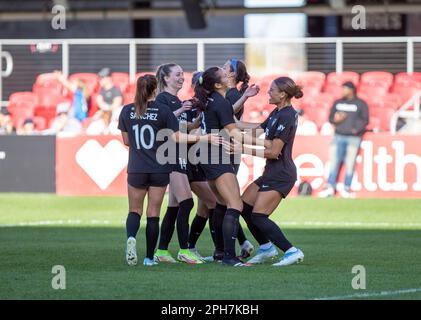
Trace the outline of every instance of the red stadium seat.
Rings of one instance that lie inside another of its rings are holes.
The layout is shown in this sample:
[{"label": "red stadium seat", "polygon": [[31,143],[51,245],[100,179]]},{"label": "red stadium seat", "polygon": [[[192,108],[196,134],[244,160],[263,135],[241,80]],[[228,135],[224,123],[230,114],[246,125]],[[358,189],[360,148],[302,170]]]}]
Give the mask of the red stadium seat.
[{"label": "red stadium seat", "polygon": [[388,91],[388,89],[382,86],[381,86],[361,85],[360,86],[358,89],[358,94],[365,95],[367,95],[371,97],[382,97],[386,95]]},{"label": "red stadium seat", "polygon": [[376,117],[372,116],[370,116],[369,119],[369,123],[367,127],[367,128],[368,131],[372,131],[376,132],[380,130],[381,128],[380,123],[381,125],[380,119]]},{"label": "red stadium seat", "polygon": [[374,71],[370,72],[362,73],[360,85],[364,86],[366,85],[370,86],[383,87],[388,91],[391,86],[393,82],[393,74],[389,72],[379,71]]},{"label": "red stadium seat", "polygon": [[389,131],[390,129],[390,121],[392,117],[395,112],[395,110],[391,108],[376,107],[372,107],[369,111],[370,117],[378,118],[380,122],[380,129],[383,131]]},{"label": "red stadium seat", "polygon": [[405,73],[398,73],[395,77],[395,85],[401,85],[413,87],[421,86],[421,72],[415,72],[411,74]]},{"label": "red stadium seat", "polygon": [[329,109],[327,108],[307,108],[309,109],[305,109],[304,113],[307,117],[310,120],[314,122],[317,126],[319,130],[323,125],[324,123],[328,122],[329,113]]},{"label": "red stadium seat", "polygon": [[325,82],[326,76],[324,73],[316,71],[307,71],[309,72],[304,72],[298,75],[295,80],[297,84],[301,85],[305,88],[310,86],[313,87],[317,87],[320,92],[323,87]]},{"label": "red stadium seat", "polygon": [[9,98],[9,104],[12,103],[27,102],[31,102],[35,104],[37,100],[37,95],[32,92],[14,92],[16,93],[12,93]]},{"label": "red stadium seat", "polygon": [[54,73],[43,73],[38,75],[35,81],[35,84],[39,86],[46,87],[62,87],[62,86],[61,82],[57,79],[57,75]]},{"label": "red stadium seat", "polygon": [[69,80],[71,81],[75,81],[79,79],[83,81],[87,88],[88,94],[91,95],[98,89],[99,85],[99,77],[97,74],[91,73],[76,73],[69,76]]},{"label": "red stadium seat", "polygon": [[314,97],[319,95],[321,91],[321,87],[316,86],[312,86],[308,85],[307,86],[303,86],[302,90],[304,95],[304,97]]},{"label": "red stadium seat", "polygon": [[410,87],[403,85],[396,85],[392,88],[392,92],[397,94],[402,98],[403,102],[406,102],[412,98],[417,92],[421,91],[421,88],[414,87]]},{"label": "red stadium seat", "polygon": [[302,108],[306,114],[309,109],[321,109],[330,111],[331,108],[335,100],[331,95],[322,94],[318,95],[320,96],[303,98],[302,101],[301,106],[301,110]]},{"label": "red stadium seat", "polygon": [[129,85],[126,91],[123,96],[123,103],[126,104],[133,103],[135,98],[136,92],[136,85],[137,84],[133,83]]},{"label": "red stadium seat", "polygon": [[36,104],[37,98],[32,92],[17,92],[12,94],[11,93],[9,100],[8,109],[12,115],[12,119],[16,127],[17,121],[23,117],[30,117],[33,115]]},{"label": "red stadium seat", "polygon": [[47,127],[47,120],[45,118],[41,117],[35,117],[33,118],[35,129],[36,130],[41,131],[46,129]]},{"label": "red stadium seat", "polygon": [[117,86],[123,94],[125,92],[129,84],[129,75],[128,73],[120,72],[114,72],[111,74],[111,78],[115,86]]},{"label": "red stadium seat", "polygon": [[37,106],[48,107],[54,107],[54,108],[60,103],[64,101],[68,101],[69,100],[65,97],[61,95],[57,95],[50,92],[48,88],[41,88],[37,93]]},{"label": "red stadium seat", "polygon": [[346,82],[350,81],[353,82],[355,86],[358,86],[360,77],[358,73],[350,71],[345,71],[341,73],[332,72],[327,75],[327,81],[326,85],[329,86],[341,86]]},{"label": "red stadium seat", "polygon": [[90,97],[90,101],[88,111],[88,117],[95,115],[95,114],[99,109],[98,105],[97,104],[96,99],[99,94],[100,93],[95,93]]},{"label": "red stadium seat", "polygon": [[324,94],[327,94],[331,96],[336,100],[342,98],[343,96],[343,88],[344,87],[331,84],[332,85],[327,85],[324,90]]}]

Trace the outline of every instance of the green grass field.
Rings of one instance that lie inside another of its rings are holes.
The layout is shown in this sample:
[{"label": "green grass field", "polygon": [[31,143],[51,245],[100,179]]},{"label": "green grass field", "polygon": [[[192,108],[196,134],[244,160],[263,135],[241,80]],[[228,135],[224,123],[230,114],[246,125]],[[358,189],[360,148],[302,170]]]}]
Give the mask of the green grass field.
[{"label": "green grass field", "polygon": [[[270,264],[246,268],[228,268],[215,263],[203,265],[161,265],[151,268],[126,266],[124,259],[125,237],[124,222],[127,212],[126,199],[117,197],[62,197],[40,194],[0,194],[0,299],[179,299],[183,300],[200,299],[312,299],[325,297],[359,299],[421,299],[421,200],[390,200],[290,199],[282,203],[273,217],[283,228],[288,238],[305,252],[305,263],[285,268],[274,268]],[[367,273],[366,290],[354,290],[350,284],[354,275],[351,271],[354,265],[364,265]],[[63,265],[66,269],[66,290],[54,290],[51,285],[53,265]],[[209,230],[205,230],[197,246],[204,255],[212,252]],[[142,261],[145,252],[144,231],[144,218],[138,238],[138,253]],[[175,237],[170,248],[173,253],[177,253],[177,242]]]}]

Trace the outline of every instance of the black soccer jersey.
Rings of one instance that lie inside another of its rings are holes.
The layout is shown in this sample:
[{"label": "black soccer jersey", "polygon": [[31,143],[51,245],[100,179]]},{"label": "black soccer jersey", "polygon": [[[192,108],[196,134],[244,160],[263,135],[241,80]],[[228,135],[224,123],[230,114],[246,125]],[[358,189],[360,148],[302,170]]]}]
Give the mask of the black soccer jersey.
[{"label": "black soccer jersey", "polygon": [[[229,142],[229,136],[227,132],[223,130],[225,126],[230,124],[235,123],[234,119],[232,106],[229,101],[217,92],[213,92],[208,99],[206,110],[202,114],[202,119],[201,123],[202,133],[207,134],[212,133],[219,133]],[[231,164],[230,155],[224,151],[222,146],[210,146],[208,149],[208,163],[217,164]],[[222,130],[222,132],[218,131]]]},{"label": "black soccer jersey", "polygon": [[[233,105],[242,97],[242,93],[236,88],[231,88],[227,91],[226,95],[226,99]],[[244,110],[244,108],[241,109],[241,110],[236,113],[235,112],[235,117],[239,120],[240,120],[243,114]]]},{"label": "black soccer jersey", "polygon": [[158,163],[156,154],[159,147],[165,141],[156,141],[157,134],[159,130],[168,128],[175,132],[179,131],[179,125],[176,118],[169,108],[164,105],[149,101],[147,110],[140,120],[135,116],[135,108],[134,104],[130,104],[123,107],[119,119],[119,124],[118,128],[123,132],[127,132],[129,137],[129,159],[127,173],[170,173],[173,168],[169,165],[162,165]]},{"label": "black soccer jersey", "polygon": [[[155,101],[162,104],[167,105],[171,110],[173,112],[181,108],[182,107],[182,103],[178,97],[171,94],[165,91],[159,93],[156,98]],[[179,123],[180,122],[186,122],[187,120],[187,113],[183,111],[178,118]]]},{"label": "black soccer jersey", "polygon": [[210,134],[212,130],[220,130],[224,128],[227,124],[235,123],[233,116],[233,111],[232,106],[229,101],[217,92],[213,92],[209,98],[206,109],[204,113],[202,113],[202,124],[201,122],[202,131]]},{"label": "black soccer jersey", "polygon": [[285,144],[278,159],[267,159],[265,169],[263,175],[271,177],[276,180],[285,182],[296,181],[297,177],[297,170],[292,158],[292,150],[296,131],[298,123],[298,114],[292,106],[288,106],[279,110],[276,108],[272,111],[268,118],[260,125],[265,131],[265,139],[272,140],[277,139],[281,139]]}]

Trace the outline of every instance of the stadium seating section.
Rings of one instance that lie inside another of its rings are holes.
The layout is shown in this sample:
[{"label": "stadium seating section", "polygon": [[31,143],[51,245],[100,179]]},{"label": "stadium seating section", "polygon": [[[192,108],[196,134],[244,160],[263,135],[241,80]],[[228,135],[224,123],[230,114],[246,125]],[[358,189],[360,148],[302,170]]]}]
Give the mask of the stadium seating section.
[{"label": "stadium seating section", "polygon": [[[304,114],[320,128],[327,121],[330,108],[335,100],[341,97],[342,93],[341,85],[347,81],[351,81],[358,87],[358,95],[367,102],[369,108],[371,129],[388,130],[391,116],[397,110],[417,92],[421,90],[421,73],[401,73],[394,75],[388,72],[367,72],[360,75],[355,72],[347,71],[339,74],[334,72],[327,74],[315,71],[308,71],[292,77],[303,87],[304,98],[292,101],[295,107],[304,110]],[[59,103],[73,100],[72,96],[56,79],[53,74],[48,73],[39,75],[36,79],[31,92],[17,92],[12,94],[9,99],[9,110],[12,114],[13,122],[16,127],[21,126],[24,120],[29,117],[33,117],[36,129],[40,130],[48,128],[56,113],[56,108]],[[272,80],[279,74],[260,77],[252,77],[251,82],[259,85],[261,89],[259,95],[250,99],[246,104],[245,121],[260,121],[272,111],[273,106],[268,104],[267,92]],[[70,75],[69,79],[82,79],[86,85],[90,97],[89,106],[89,116],[93,115],[98,110],[95,101],[99,91],[99,79],[97,75],[92,73],[79,73]],[[128,73],[116,72],[111,75],[114,84],[119,87],[123,94],[125,104],[133,101],[136,89],[136,84],[130,82]],[[180,93],[180,99],[187,99],[194,95],[190,87],[192,73],[185,73],[185,85]],[[85,128],[89,122],[89,118],[82,124]],[[140,76],[147,73],[137,73],[136,79]]]}]

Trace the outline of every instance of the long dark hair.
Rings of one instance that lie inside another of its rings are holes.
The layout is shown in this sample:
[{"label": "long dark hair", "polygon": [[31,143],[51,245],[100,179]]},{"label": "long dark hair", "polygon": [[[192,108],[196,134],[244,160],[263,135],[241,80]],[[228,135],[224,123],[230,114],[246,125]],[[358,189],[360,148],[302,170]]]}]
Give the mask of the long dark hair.
[{"label": "long dark hair", "polygon": [[235,73],[236,77],[235,80],[237,85],[240,82],[242,82],[240,89],[241,94],[242,92],[243,94],[248,87],[248,84],[250,80],[250,75],[248,74],[246,66],[243,61],[235,59],[230,59],[230,71]]},{"label": "long dark hair", "polygon": [[136,87],[136,94],[134,103],[135,105],[135,113],[137,118],[140,118],[146,111],[147,107],[147,103],[154,93],[157,87],[157,80],[155,76],[147,74],[138,78]]},{"label": "long dark hair", "polygon": [[177,64],[173,63],[166,63],[168,64],[163,64],[159,66],[156,72],[156,78],[158,82],[158,93],[163,92],[167,84],[164,78],[170,75],[171,71],[172,68],[178,66]]},{"label": "long dark hair", "polygon": [[287,77],[280,77],[276,79],[275,78],[274,82],[277,87],[279,91],[284,92],[287,94],[289,100],[290,99],[294,98],[298,99],[302,98],[304,94],[303,93],[301,86],[297,85],[291,78]]},{"label": "long dark hair", "polygon": [[198,80],[194,90],[195,94],[194,96],[197,100],[196,101],[196,106],[202,111],[206,109],[207,99],[214,90],[216,83],[220,83],[220,76],[217,72],[221,69],[218,67],[212,67],[205,70]]}]

